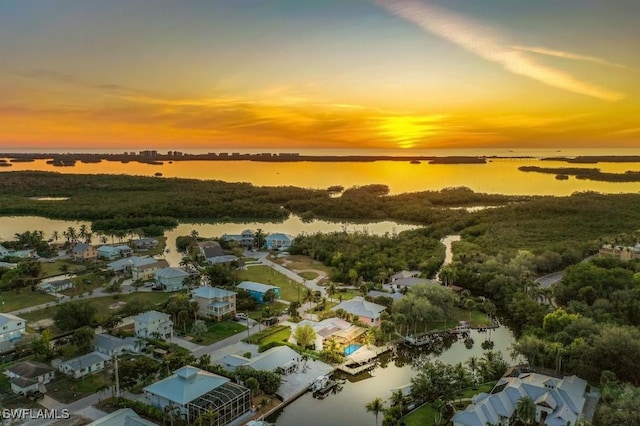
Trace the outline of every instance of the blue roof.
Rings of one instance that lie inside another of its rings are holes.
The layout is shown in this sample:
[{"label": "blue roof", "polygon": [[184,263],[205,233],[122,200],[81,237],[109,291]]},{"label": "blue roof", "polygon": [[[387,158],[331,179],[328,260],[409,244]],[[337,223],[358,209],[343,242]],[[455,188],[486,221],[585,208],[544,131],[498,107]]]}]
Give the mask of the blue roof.
[{"label": "blue roof", "polygon": [[271,234],[266,237],[265,240],[266,241],[277,240],[281,240],[290,241],[291,239],[290,237],[282,233],[274,233],[276,234]]},{"label": "blue roof", "polygon": [[236,294],[235,292],[215,287],[201,286],[192,291],[192,295],[198,297],[207,299],[211,299],[227,297],[232,296]]},{"label": "blue roof", "polygon": [[169,377],[144,388],[144,391],[157,395],[180,405],[184,405],[221,386],[229,381],[229,379],[200,369],[192,366],[186,366],[176,370],[173,375]]}]

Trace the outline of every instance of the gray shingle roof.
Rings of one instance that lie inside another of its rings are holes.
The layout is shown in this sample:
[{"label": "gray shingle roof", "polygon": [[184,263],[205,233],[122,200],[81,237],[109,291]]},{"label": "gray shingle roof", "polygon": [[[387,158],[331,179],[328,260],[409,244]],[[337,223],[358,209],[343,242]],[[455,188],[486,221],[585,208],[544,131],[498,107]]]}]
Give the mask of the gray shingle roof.
[{"label": "gray shingle roof", "polygon": [[83,355],[61,363],[61,366],[67,366],[73,370],[76,371],[82,368],[85,368],[89,366],[94,365],[102,361],[108,361],[110,358],[107,356],[100,353],[94,351],[90,353]]},{"label": "gray shingle roof", "polygon": [[341,302],[340,304],[332,308],[333,312],[339,309],[342,309],[351,314],[368,318],[377,319],[386,308],[381,305],[366,301],[361,297],[354,297],[353,299]]},{"label": "gray shingle roof", "polygon": [[52,371],[55,371],[55,369],[48,365],[40,362],[34,361],[24,361],[7,368],[7,371],[24,378],[35,378],[41,375],[46,374]]}]

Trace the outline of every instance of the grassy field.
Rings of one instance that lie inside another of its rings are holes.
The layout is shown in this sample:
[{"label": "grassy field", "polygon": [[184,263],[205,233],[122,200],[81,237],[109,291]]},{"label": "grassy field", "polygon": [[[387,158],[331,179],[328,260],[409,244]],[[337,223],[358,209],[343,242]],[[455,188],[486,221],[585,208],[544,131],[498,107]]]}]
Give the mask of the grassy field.
[{"label": "grassy field", "polygon": [[[70,403],[87,396],[95,393],[106,386],[112,385],[111,374],[104,371],[101,372],[83,377],[85,378],[74,379],[61,373],[59,373],[54,381],[47,385],[47,394],[58,401],[65,403]],[[105,390],[105,397],[111,394]]]},{"label": "grassy field", "polygon": [[318,277],[320,275],[316,272],[312,271],[302,271],[304,272],[299,272],[298,275],[307,280],[312,280]]},{"label": "grassy field", "polygon": [[331,272],[331,268],[326,266],[322,263],[309,257],[300,255],[294,255],[281,258],[272,258],[271,260],[282,265],[288,269],[296,271],[313,270],[324,272],[325,274],[329,274]]},{"label": "grassy field", "polygon": [[[257,310],[248,312],[248,316],[253,319],[259,321],[262,315],[263,315],[263,311],[266,305],[261,305]],[[278,302],[274,302],[269,305],[272,309],[278,316],[283,310],[288,308],[288,305]]]},{"label": "grassy field", "polygon": [[85,293],[96,289],[100,287],[108,281],[100,279],[103,275],[99,273],[89,273],[87,274],[80,275],[73,279],[74,284],[74,288],[62,291],[62,294],[69,296],[78,296]]},{"label": "grassy field", "polygon": [[[434,423],[436,411],[433,408],[431,404],[426,404],[404,417],[404,420],[407,426],[414,426],[433,425]],[[472,397],[476,394],[483,392],[489,392],[496,383],[488,383],[480,385],[476,389],[472,388],[466,389],[456,395],[456,399],[467,399]]]},{"label": "grassy field", "polygon": [[246,270],[241,270],[238,275],[241,280],[245,280],[272,285],[280,287],[280,297],[285,300],[290,301],[297,301],[299,294],[301,298],[305,289],[302,285],[295,282],[284,275],[267,266],[260,265],[248,267]]},{"label": "grassy field", "polygon": [[51,302],[56,299],[54,296],[38,292],[33,292],[28,288],[24,288],[19,294],[14,291],[1,292],[0,295],[4,304],[0,303],[1,312],[9,312]]},{"label": "grassy field", "polygon": [[[100,319],[105,317],[116,310],[108,309],[117,302],[129,302],[133,300],[141,300],[148,301],[152,304],[157,305],[166,302],[172,293],[148,292],[142,293],[134,293],[117,295],[117,299],[113,296],[109,296],[87,299],[80,298],[76,300],[85,300],[97,309],[97,318]],[[29,321],[35,321],[48,318],[53,318],[57,310],[57,305],[22,315],[20,316]]]},{"label": "grassy field", "polygon": [[271,342],[286,342],[291,334],[291,327],[278,325],[271,327],[253,335],[248,338],[244,339],[245,342],[250,343],[261,345],[265,345]]},{"label": "grassy field", "polygon": [[328,299],[338,301],[338,302],[352,299],[356,296],[361,296],[360,292],[356,290],[348,290],[342,291],[338,290],[335,294],[334,293],[330,299],[328,296]]},{"label": "grassy field", "polygon": [[42,271],[41,274],[41,278],[46,278],[54,276],[63,274],[62,268],[64,264],[68,267],[68,271],[74,271],[76,267],[77,263],[76,263],[69,259],[65,259],[61,260],[57,260],[52,263],[45,262],[41,262]]},{"label": "grassy field", "polygon": [[200,345],[206,346],[214,343],[241,332],[247,329],[247,327],[237,322],[229,321],[222,321],[220,322],[212,322],[207,324],[208,328],[207,332],[202,336],[196,339],[192,341]]}]

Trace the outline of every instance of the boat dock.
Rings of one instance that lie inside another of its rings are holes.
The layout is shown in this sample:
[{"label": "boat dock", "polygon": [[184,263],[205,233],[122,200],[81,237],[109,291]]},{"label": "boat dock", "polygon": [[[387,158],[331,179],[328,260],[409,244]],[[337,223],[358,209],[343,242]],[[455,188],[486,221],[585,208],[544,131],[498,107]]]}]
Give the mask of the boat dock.
[{"label": "boat dock", "polygon": [[350,375],[356,375],[362,372],[373,369],[377,366],[377,356],[393,349],[393,345],[388,344],[380,347],[374,347],[371,349],[360,349],[349,356],[348,356],[344,362],[336,367],[337,370],[344,372]]}]

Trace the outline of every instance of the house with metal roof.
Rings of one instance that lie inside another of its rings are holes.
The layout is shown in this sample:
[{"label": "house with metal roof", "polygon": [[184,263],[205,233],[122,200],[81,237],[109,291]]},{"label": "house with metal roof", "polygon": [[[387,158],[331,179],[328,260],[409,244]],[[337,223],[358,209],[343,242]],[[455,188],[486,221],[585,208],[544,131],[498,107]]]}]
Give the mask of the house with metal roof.
[{"label": "house with metal roof", "polygon": [[104,259],[113,260],[120,258],[129,257],[133,255],[133,250],[127,245],[118,245],[116,246],[106,245],[97,248],[97,256]]},{"label": "house with metal roof", "polygon": [[152,257],[148,256],[131,256],[126,258],[125,258],[114,261],[107,264],[107,269],[108,269],[114,272],[128,272],[134,269],[145,265],[149,265],[158,262],[158,260]]},{"label": "house with metal roof", "polygon": [[87,426],[157,426],[157,424],[140,417],[132,408],[122,408],[106,415],[88,424]]},{"label": "house with metal roof", "polygon": [[236,293],[231,291],[215,287],[201,286],[192,291],[193,300],[198,303],[198,315],[205,318],[212,318],[221,321],[225,315],[234,315],[236,312]]},{"label": "house with metal roof", "polygon": [[372,290],[367,293],[367,297],[374,299],[378,297],[388,297],[392,299],[394,303],[401,299],[404,295],[402,293],[398,292],[391,293],[382,291]]},{"label": "house with metal roof", "polygon": [[379,326],[381,314],[387,307],[364,300],[362,297],[358,296],[343,302],[330,309],[334,311],[341,309],[354,316],[365,325],[374,326]]},{"label": "house with metal roof", "polygon": [[276,233],[270,234],[265,238],[265,243],[264,247],[269,250],[284,250],[289,248],[293,243],[294,239],[291,237],[282,233]]},{"label": "house with metal roof", "polygon": [[10,251],[6,248],[0,244],[0,259],[10,255]]},{"label": "house with metal roof", "polygon": [[459,411],[452,417],[453,426],[483,426],[487,424],[509,424],[515,415],[517,403],[522,397],[530,397],[536,404],[535,424],[555,426],[575,425],[581,418],[591,422],[591,413],[586,413],[584,409],[588,398],[593,398],[595,394],[588,391],[588,385],[586,381],[575,376],[566,376],[562,379],[532,372],[526,372],[514,377],[504,377],[499,380],[491,394],[483,393],[474,396],[472,403],[463,411]]},{"label": "house with metal roof", "polygon": [[140,338],[151,338],[170,339],[173,335],[173,322],[168,314],[156,311],[147,311],[134,317],[134,325],[135,335]]},{"label": "house with metal roof", "polygon": [[185,288],[185,281],[188,276],[189,278],[189,273],[180,268],[168,267],[157,270],[155,274],[156,285],[160,288],[167,292],[178,291]]},{"label": "house with metal roof", "polygon": [[48,365],[40,362],[30,360],[18,363],[6,369],[5,373],[8,377],[10,381],[12,391],[17,394],[24,395],[37,391],[45,393],[46,389],[45,385],[52,381],[55,377],[55,369]]},{"label": "house with metal roof", "polygon": [[158,239],[147,237],[143,238],[137,239],[136,240],[132,240],[131,243],[137,251],[142,250],[148,250],[156,247],[159,243]]},{"label": "house with metal roof", "polygon": [[62,372],[75,378],[79,378],[97,372],[102,371],[111,359],[110,357],[104,354],[103,354],[96,351],[65,361],[59,364],[58,369]]},{"label": "house with metal roof", "polygon": [[276,298],[280,298],[280,288],[276,286],[269,285],[250,281],[243,281],[235,287],[241,289],[247,291],[249,295],[253,298],[259,303],[264,303],[264,295],[270,290],[276,293]]},{"label": "house with metal roof", "polygon": [[229,264],[232,262],[238,262],[239,258],[237,256],[233,255],[223,255],[219,256],[215,256],[207,258],[206,257],[206,261],[210,264]]},{"label": "house with metal roof", "polygon": [[249,388],[233,383],[227,378],[200,369],[192,366],[185,366],[175,371],[173,375],[144,388],[144,394],[149,404],[162,410],[172,410],[189,423],[194,423],[199,416],[211,410],[219,414],[210,424],[218,426],[228,425],[251,410],[251,397]]},{"label": "house with metal roof", "polygon": [[133,337],[128,337],[123,339],[107,334],[97,334],[94,339],[93,345],[95,350],[110,357],[121,355],[124,353],[140,353],[144,341]]},{"label": "house with metal roof", "polygon": [[53,294],[58,293],[65,290],[70,289],[74,287],[73,281],[68,278],[60,279],[59,276],[57,280],[52,280],[44,281],[35,286],[36,288],[43,292]]},{"label": "house with metal roof", "polygon": [[250,249],[254,247],[255,243],[255,232],[249,229],[241,231],[241,234],[223,234],[222,239],[228,242],[232,241],[237,243],[241,246],[245,248]]}]

